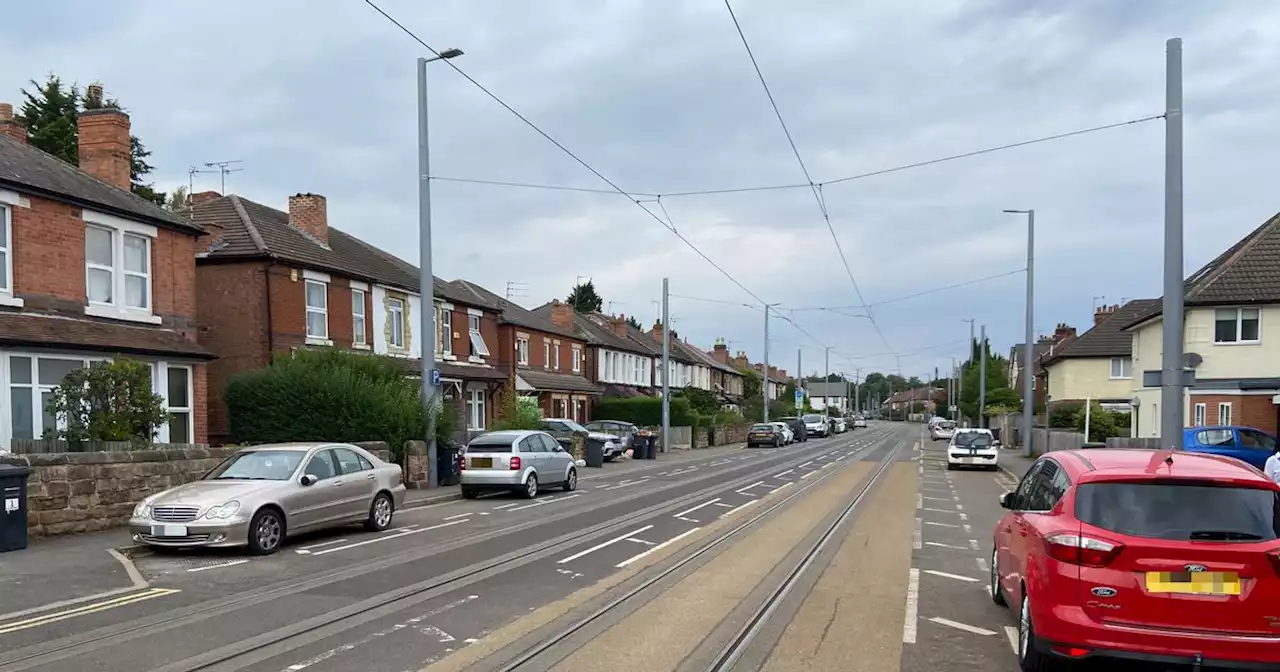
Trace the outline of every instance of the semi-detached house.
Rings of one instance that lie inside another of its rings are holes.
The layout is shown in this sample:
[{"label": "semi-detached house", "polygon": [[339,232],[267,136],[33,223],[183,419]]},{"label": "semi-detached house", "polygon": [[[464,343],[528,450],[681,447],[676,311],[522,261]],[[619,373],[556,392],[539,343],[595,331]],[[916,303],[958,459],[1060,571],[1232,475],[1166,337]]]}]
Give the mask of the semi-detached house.
[{"label": "semi-detached house", "polygon": [[1040,389],[1047,389],[1046,402],[1050,408],[1065,402],[1096,402],[1106,409],[1124,412],[1131,412],[1134,387],[1132,337],[1124,328],[1137,319],[1150,314],[1159,300],[1140,299],[1130,301],[1122,306],[1101,306],[1095,309],[1094,327],[1062,346],[1049,348],[1040,365]]},{"label": "semi-detached house", "polygon": [[[210,231],[197,261],[196,281],[203,320],[200,341],[221,358],[210,369],[210,432],[212,441],[226,441],[230,427],[222,394],[231,375],[267,365],[274,353],[310,347],[336,347],[404,359],[407,375],[421,375],[422,339],[419,327],[422,304],[418,268],[328,224],[327,200],[316,193],[290,196],[287,213],[239,196],[206,192],[193,195],[190,219]],[[435,364],[445,402],[456,411],[459,439],[485,430],[492,417],[495,395],[508,376],[495,365],[498,311],[436,278],[433,294],[436,334]]]},{"label": "semi-detached house", "polygon": [[617,398],[653,395],[653,350],[634,337],[626,317],[607,315],[597,311],[586,313],[577,312],[571,305],[554,300],[533,310],[534,314],[576,334],[586,345],[585,371],[590,380],[600,386],[603,396]]},{"label": "semi-detached house", "polygon": [[162,398],[170,420],[158,429],[158,442],[205,443],[206,363],[214,356],[197,342],[195,259],[201,228],[131,193],[130,117],[118,109],[89,109],[78,116],[78,168],[27,144],[27,130],[14,119],[10,104],[0,104],[0,389],[0,446],[25,452],[22,442],[38,441],[54,429],[56,420],[45,410],[54,389],[68,372],[92,362],[126,355],[149,363],[153,391]]}]

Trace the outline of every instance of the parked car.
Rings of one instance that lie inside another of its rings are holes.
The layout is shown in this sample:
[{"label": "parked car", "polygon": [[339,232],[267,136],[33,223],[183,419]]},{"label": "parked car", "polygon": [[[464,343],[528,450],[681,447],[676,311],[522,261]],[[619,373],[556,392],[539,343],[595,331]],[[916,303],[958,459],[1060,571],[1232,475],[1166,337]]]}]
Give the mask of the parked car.
[{"label": "parked car", "polygon": [[847,421],[842,417],[833,417],[834,428],[834,432],[838,434],[845,433],[849,428]]},{"label": "parked car", "polygon": [[778,427],[778,423],[769,422],[771,423],[759,423],[752,425],[748,432],[747,445],[749,447],[765,446],[780,447],[785,443],[785,433]]},{"label": "parked car", "polygon": [[929,428],[931,439],[933,441],[946,440],[950,440],[956,431],[956,424],[948,419],[940,422],[931,424]]},{"label": "parked car", "polygon": [[136,505],[128,526],[135,542],[158,547],[224,547],[247,546],[251,554],[264,555],[276,552],[289,536],[325,528],[363,522],[368,529],[378,531],[390,528],[395,511],[403,504],[406,490],[400,466],[386,462],[356,446],[339,443],[294,443],[252,446],[235,452],[199,480],[149,496]]},{"label": "parked car", "polygon": [[852,423],[853,428],[867,428],[867,421],[865,417],[861,416],[855,416]]},{"label": "parked car", "polygon": [[800,418],[795,416],[781,417],[778,420],[785,423],[792,431],[795,441],[804,442],[808,440],[808,433],[804,421]]},{"label": "parked car", "polygon": [[954,431],[947,448],[947,469],[951,470],[961,466],[986,468],[994,471],[998,469],[998,456],[1000,444],[994,437],[991,430],[983,428],[964,428]]},{"label": "parked car", "polygon": [[784,439],[784,445],[789,445],[797,440],[794,433],[786,423],[774,421],[773,424],[779,427]]},{"label": "parked car", "polygon": [[825,437],[830,436],[831,427],[825,415],[818,414],[805,414],[803,418],[808,436],[814,436]]},{"label": "parked car", "polygon": [[649,430],[643,429],[633,423],[614,420],[597,420],[586,423],[583,427],[590,432],[603,435],[611,435],[620,438],[618,452],[623,453],[635,447],[637,439],[648,439],[652,434]]},{"label": "parked car", "polygon": [[1193,669],[1276,669],[1280,662],[1276,610],[1280,600],[1280,486],[1239,462],[1216,455],[1150,450],[1093,449],[1055,452],[1039,458],[1014,491],[999,498],[1006,512],[994,529],[989,590],[991,599],[1018,615],[1017,653],[1022,671],[1050,670],[1066,659],[1086,660],[1084,669],[1097,669],[1104,660],[1151,661]]},{"label": "parked car", "polygon": [[1277,437],[1253,428],[1237,426],[1188,427],[1184,432],[1184,447],[1187,451],[1227,456],[1238,459],[1262,470],[1267,459],[1276,452]]},{"label": "parked car", "polygon": [[541,488],[560,487],[566,491],[576,490],[578,478],[575,461],[571,453],[547,432],[532,430],[514,431],[494,431],[474,438],[468,445],[461,478],[461,491],[464,498],[473,499],[483,492],[501,490],[517,492],[530,499],[535,498]]},{"label": "parked car", "polygon": [[588,446],[594,444],[601,445],[605,461],[611,461],[623,453],[622,438],[613,434],[590,430],[570,419],[562,418],[545,418],[542,422],[542,430],[551,435],[567,451],[572,451],[572,436],[576,433],[585,433]]}]

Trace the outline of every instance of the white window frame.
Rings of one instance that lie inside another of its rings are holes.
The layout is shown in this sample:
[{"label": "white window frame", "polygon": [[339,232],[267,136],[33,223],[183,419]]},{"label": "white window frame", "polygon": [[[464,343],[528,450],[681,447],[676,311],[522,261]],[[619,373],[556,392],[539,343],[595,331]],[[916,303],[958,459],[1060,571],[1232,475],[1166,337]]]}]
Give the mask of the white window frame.
[{"label": "white window frame", "polygon": [[[155,279],[154,261],[152,255],[158,233],[155,227],[138,223],[127,219],[83,209],[82,218],[86,225],[86,242],[83,250],[85,267],[85,315],[160,325],[161,319],[153,314]],[[89,263],[87,256],[87,232],[90,227],[110,233],[112,256],[112,266]],[[89,269],[103,270],[109,273],[111,278],[112,300],[108,302],[89,301]],[[143,241],[145,248],[146,272],[125,271],[124,241],[127,236]],[[127,306],[126,277],[144,277],[146,286],[146,299],[144,307]]]},{"label": "white window frame", "polygon": [[[9,446],[14,437],[13,411],[11,399],[13,389],[25,389],[31,393],[32,411],[31,426],[33,430],[33,440],[42,440],[44,430],[42,426],[44,417],[43,393],[52,391],[57,385],[46,385],[39,382],[39,359],[72,361],[79,362],[85,367],[96,361],[111,361],[106,357],[89,357],[78,354],[68,354],[44,352],[39,353],[20,351],[9,351],[0,356],[0,363],[3,367],[4,394],[2,407],[5,409],[0,420],[0,445]],[[14,383],[10,360],[14,357],[31,359],[31,381],[27,383]],[[35,435],[38,430],[41,436]]]},{"label": "white window frame", "polygon": [[544,369],[550,369],[551,346],[550,341],[544,338],[543,340],[544,352]]},{"label": "white window frame", "polygon": [[[1214,309],[1213,336],[1215,345],[1252,345],[1261,343],[1261,324],[1262,312],[1261,308],[1251,307],[1239,307],[1229,308],[1218,308]],[[1217,341],[1218,311],[1235,311],[1235,339],[1228,341]],[[1256,314],[1257,328],[1257,338],[1250,340],[1242,339],[1243,315],[1244,311],[1252,311]]]},{"label": "white window frame", "polygon": [[560,344],[557,340],[552,342],[553,358],[553,368],[555,371],[559,371],[561,366],[560,357]]},{"label": "white window frame", "polygon": [[13,220],[11,207],[0,201],[0,222],[4,227],[5,235],[0,238],[0,257],[4,258],[5,273],[0,276],[0,282],[4,283],[0,290],[0,295],[6,295],[12,297],[13,287],[12,227]]},{"label": "white window frame", "polygon": [[481,389],[468,389],[466,398],[467,418],[467,427],[468,431],[485,431],[485,414],[486,408],[485,391]]},{"label": "white window frame", "polygon": [[437,312],[438,322],[440,326],[439,341],[437,345],[437,352],[446,357],[453,357],[452,307],[448,304],[443,304],[438,307]]},{"label": "white window frame", "polygon": [[529,363],[529,337],[517,337],[516,344],[517,364],[527,366]]},{"label": "white window frame", "polygon": [[[1218,402],[1218,425],[1227,426],[1232,425],[1233,415],[1233,404],[1230,402]],[[1224,416],[1227,420],[1223,420]]]},{"label": "white window frame", "polygon": [[405,341],[406,328],[405,319],[406,300],[395,297],[387,297],[387,318],[390,331],[388,337],[388,349],[404,350],[406,346]]},{"label": "white window frame", "polygon": [[365,290],[353,287],[351,290],[352,300],[353,345],[357,347],[367,346],[367,312],[366,301],[367,293]]},{"label": "white window frame", "polygon": [[574,345],[572,348],[572,369],[573,373],[582,373],[583,351],[581,346]]},{"label": "white window frame", "polygon": [[[1110,365],[1109,376],[1111,380],[1125,380],[1132,379],[1132,359],[1127,357],[1113,357],[1110,361]],[[1116,372],[1119,368],[1119,373]]]},{"label": "white window frame", "polygon": [[[194,369],[191,365],[171,364],[164,362],[158,362],[153,368],[153,388],[157,394],[164,398],[166,412],[171,416],[176,413],[186,413],[187,434],[191,444],[195,443],[195,426]],[[182,369],[186,371],[186,388],[187,406],[175,406],[171,404],[169,397],[169,371],[174,369]],[[157,436],[158,441],[164,443],[171,443],[169,422],[165,422],[159,429]]]},{"label": "white window frame", "polygon": [[[328,338],[328,283],[318,279],[304,278],[304,312],[306,339],[309,344],[331,344]],[[324,300],[324,307],[315,307],[310,304],[310,289],[313,285],[321,287]],[[314,313],[323,316],[324,333],[319,335],[311,333],[311,321],[309,316]]]},{"label": "white window frame", "polygon": [[468,327],[469,341],[471,345],[472,353],[469,358],[469,362],[484,363],[484,358],[490,356],[490,350],[484,340],[481,329],[483,312],[472,309],[468,309]]},{"label": "white window frame", "polygon": [[1202,402],[1194,404],[1193,417],[1194,427],[1202,427],[1206,425],[1207,415],[1207,404]]}]

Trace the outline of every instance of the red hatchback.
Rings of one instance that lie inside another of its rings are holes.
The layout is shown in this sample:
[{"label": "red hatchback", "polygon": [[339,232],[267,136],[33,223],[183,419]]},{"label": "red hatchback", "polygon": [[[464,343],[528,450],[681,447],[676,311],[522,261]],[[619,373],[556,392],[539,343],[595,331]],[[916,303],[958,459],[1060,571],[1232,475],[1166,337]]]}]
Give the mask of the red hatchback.
[{"label": "red hatchback", "polygon": [[1068,660],[1119,659],[1231,669],[1280,669],[1280,487],[1250,466],[1230,458],[1196,453],[1119,449],[1055,452],[1038,459],[1014,491],[1001,496],[1001,506],[1008,510],[994,530],[990,593],[996,604],[1009,605],[1019,620],[1018,658],[1022,671],[1042,672]]}]

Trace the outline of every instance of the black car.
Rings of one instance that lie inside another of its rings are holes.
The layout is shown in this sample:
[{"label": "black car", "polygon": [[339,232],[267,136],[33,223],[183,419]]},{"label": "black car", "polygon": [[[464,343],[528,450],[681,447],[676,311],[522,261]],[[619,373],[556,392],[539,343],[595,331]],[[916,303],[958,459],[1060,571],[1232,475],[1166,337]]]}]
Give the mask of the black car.
[{"label": "black car", "polygon": [[783,446],[786,442],[782,429],[772,423],[759,423],[755,424],[750,428],[747,439],[747,447],[768,446],[779,448]]},{"label": "black car", "polygon": [[802,419],[798,417],[789,416],[778,418],[777,421],[787,424],[791,428],[795,436],[795,441],[804,442],[808,440],[808,434],[804,423]]}]

